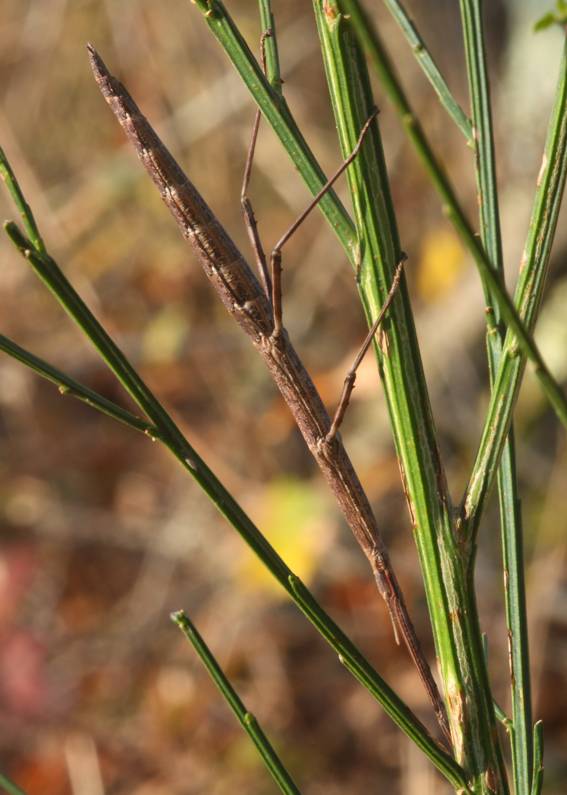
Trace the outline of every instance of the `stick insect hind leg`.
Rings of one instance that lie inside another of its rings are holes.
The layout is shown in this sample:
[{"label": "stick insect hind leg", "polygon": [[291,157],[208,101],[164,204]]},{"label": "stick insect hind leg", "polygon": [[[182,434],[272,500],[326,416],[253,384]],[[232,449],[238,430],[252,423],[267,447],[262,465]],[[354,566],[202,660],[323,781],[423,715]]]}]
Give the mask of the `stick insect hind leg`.
[{"label": "stick insect hind leg", "polygon": [[341,395],[328,433],[325,440],[326,444],[331,444],[335,437],[344,418],[356,380],[357,371],[381,324],[394,298],[401,279],[402,271],[407,256],[404,252],[396,267],[390,288],[385,301],[377,317],[373,323],[356,356],[352,366],[345,378]]}]

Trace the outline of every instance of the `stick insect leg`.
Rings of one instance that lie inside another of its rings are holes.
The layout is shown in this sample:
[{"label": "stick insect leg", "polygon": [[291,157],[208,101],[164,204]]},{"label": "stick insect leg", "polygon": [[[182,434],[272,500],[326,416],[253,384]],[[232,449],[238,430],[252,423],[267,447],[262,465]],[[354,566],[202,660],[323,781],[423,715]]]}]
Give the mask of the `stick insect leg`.
[{"label": "stick insect leg", "polygon": [[[253,161],[261,117],[261,112],[257,110],[255,116],[245,167],[241,192],[241,206],[250,243],[253,250],[261,280],[267,297],[271,300],[272,286],[265,254],[258,231],[256,218],[249,198],[247,194],[249,185]],[[269,29],[261,33],[260,48],[262,71],[266,72],[265,40],[273,34]]]},{"label": "stick insect leg", "polygon": [[278,241],[272,251],[270,263],[271,264],[272,292],[271,297],[274,316],[274,327],[273,336],[278,337],[283,329],[282,318],[281,269],[282,249],[324,195],[328,192],[335,182],[352,162],[359,152],[367,132],[379,111],[375,108],[365,123],[361,131],[357,142],[351,153],[316,195],[301,214]]},{"label": "stick insect leg", "polygon": [[407,257],[404,253],[395,270],[393,279],[386,299],[377,318],[372,325],[357,355],[351,368],[345,378],[340,399],[332,421],[331,426],[325,440],[327,443],[331,443],[335,437],[344,418],[355,384],[357,371],[393,300],[400,281],[403,267]]}]

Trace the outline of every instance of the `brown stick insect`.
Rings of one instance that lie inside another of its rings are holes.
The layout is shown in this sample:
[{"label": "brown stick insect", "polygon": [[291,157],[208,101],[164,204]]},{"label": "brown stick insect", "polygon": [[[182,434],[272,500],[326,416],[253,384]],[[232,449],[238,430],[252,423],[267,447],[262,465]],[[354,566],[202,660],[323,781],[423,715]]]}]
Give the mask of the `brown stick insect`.
[{"label": "brown stick insect", "polygon": [[365,134],[375,119],[377,111],[367,121],[352,153],[276,245],[268,269],[250,203],[246,195],[259,119],[256,120],[246,167],[241,197],[250,238],[258,261],[261,283],[220,222],[157,135],[124,86],[112,76],[95,50],[89,45],[89,55],[96,82],[185,237],[191,244],[206,274],[226,308],[249,337],[262,356],[271,375],[286,402],[307,445],[334,494],[344,517],[370,564],[379,591],[386,603],[397,639],[401,635],[425,685],[444,735],[450,737],[442,699],[418,639],[369,502],[338,432],[354,385],[356,370],[392,303],[401,275],[403,261],[398,264],[386,301],[378,318],[370,330],[346,380],[337,410],[332,421],[311,378],[291,342],[282,321],[281,278],[281,249],[323,195],[350,164],[363,144]]}]

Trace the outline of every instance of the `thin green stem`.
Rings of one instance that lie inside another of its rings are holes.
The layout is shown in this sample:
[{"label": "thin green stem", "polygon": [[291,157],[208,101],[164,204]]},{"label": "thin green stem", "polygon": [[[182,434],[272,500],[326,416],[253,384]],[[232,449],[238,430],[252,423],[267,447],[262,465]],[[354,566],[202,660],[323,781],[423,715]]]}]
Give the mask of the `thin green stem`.
[{"label": "thin green stem", "polygon": [[543,725],[542,721],[538,721],[534,726],[533,733],[533,773],[532,786],[530,795],[541,795],[543,784],[544,771],[543,762],[543,745],[544,741],[543,730]]},{"label": "thin green stem", "polygon": [[[497,719],[501,722],[508,732],[513,729],[512,722],[505,713],[495,699],[493,702],[495,715]],[[486,633],[482,633],[482,637],[483,651],[486,664],[488,665],[488,639]]]},{"label": "thin green stem", "polygon": [[3,335],[0,335],[0,349],[58,387],[60,394],[66,396],[73,397],[102,413],[131,428],[144,433],[151,438],[157,437],[158,433],[156,426],[124,409],[88,387],[82,384],[33,354],[24,349]]},{"label": "thin green stem", "polygon": [[26,795],[28,794],[6,776],[0,772],[0,786],[4,788],[8,795]]},{"label": "thin green stem", "polygon": [[532,362],[536,376],[540,382],[542,388],[561,423],[567,429],[567,399],[561,387],[549,370],[525,323],[520,316],[507,292],[500,276],[488,266],[487,268],[483,259],[481,268],[486,281],[494,296],[495,302],[499,307],[504,320],[509,328],[509,332],[515,339],[510,343],[515,349],[519,347],[523,355]]},{"label": "thin green stem", "polygon": [[[567,39],[560,67],[560,72],[534,204],[515,297],[515,302],[526,328],[533,330],[541,303],[567,175]],[[473,542],[486,497],[494,481],[510,423],[525,364],[525,357],[519,349],[514,331],[509,328],[504,343],[502,357],[494,379],[494,385],[479,448],[462,504],[461,519],[461,534]]]},{"label": "thin green stem", "polygon": [[461,12],[469,86],[472,108],[472,116],[474,128],[474,145],[479,196],[479,207],[481,238],[491,265],[502,275],[503,270],[502,247],[498,200],[491,107],[481,12],[483,0],[461,0]]},{"label": "thin green stem", "polygon": [[[511,665],[512,730],[509,734],[512,750],[514,789],[516,795],[529,795],[532,757],[531,735],[532,719],[527,620],[524,574],[522,519],[516,472],[514,435],[512,425],[504,447],[498,475],[498,486],[504,573],[504,593]],[[480,0],[460,0],[474,132],[474,145],[479,204],[479,215],[482,245],[495,270],[503,277],[503,256],[499,212],[492,118]],[[501,359],[504,336],[499,310],[490,293],[485,288],[485,299],[490,311],[487,316],[494,314],[496,328],[488,326],[487,347],[491,390],[494,386],[494,377]],[[471,567],[475,564],[473,551]]]},{"label": "thin green stem", "polygon": [[37,251],[45,253],[46,249],[42,238],[40,234],[32,212],[25,198],[3,149],[0,146],[0,176],[4,181],[11,196],[19,212],[27,234]]},{"label": "thin green stem", "polygon": [[531,722],[532,718],[530,670],[524,565],[523,532],[521,508],[516,475],[514,439],[511,430],[505,443],[498,475],[498,482],[503,562],[505,607],[510,666],[510,679],[513,731],[511,735],[514,787],[516,795],[528,795],[531,780],[532,748]]},{"label": "thin green stem", "polygon": [[191,644],[217,687],[239,722],[254,744],[265,766],[284,795],[300,795],[300,791],[296,785],[268,739],[254,715],[248,711],[195,626],[183,610],[172,614],[171,617]]},{"label": "thin green stem", "polygon": [[[567,44],[566,40],[537,190],[515,300],[527,328],[533,329],[541,302],[567,173]],[[541,776],[531,759],[524,759],[528,748],[535,758],[536,750],[529,735],[530,724],[526,725],[529,715],[529,658],[525,612],[519,608],[525,600],[523,577],[513,575],[523,569],[523,553],[519,520],[519,504],[517,500],[507,506],[518,515],[519,534],[504,541],[504,571],[507,599],[507,620],[509,627],[515,729],[522,738],[515,735],[513,760],[518,772],[518,792],[531,792]],[[491,486],[511,421],[512,413],[524,370],[525,358],[519,355],[513,336],[509,330],[504,346],[504,351],[494,381],[494,386],[480,446],[463,501],[461,533],[474,541],[485,500]]]},{"label": "thin green stem", "polygon": [[501,722],[507,731],[513,731],[513,726],[512,722],[497,702],[494,702],[494,708],[495,714],[499,722]]},{"label": "thin green stem", "polygon": [[401,3],[396,0],[383,0],[386,6],[398,24],[410,46],[418,63],[437,94],[442,105],[453,120],[464,136],[468,145],[473,147],[473,131],[471,122],[454,97],[417,28]]},{"label": "thin green stem", "polygon": [[266,77],[272,89],[280,94],[282,93],[282,82],[281,78],[275,19],[271,7],[271,0],[258,0],[262,30],[264,32],[269,30],[272,34],[265,39],[264,50],[266,65]]}]

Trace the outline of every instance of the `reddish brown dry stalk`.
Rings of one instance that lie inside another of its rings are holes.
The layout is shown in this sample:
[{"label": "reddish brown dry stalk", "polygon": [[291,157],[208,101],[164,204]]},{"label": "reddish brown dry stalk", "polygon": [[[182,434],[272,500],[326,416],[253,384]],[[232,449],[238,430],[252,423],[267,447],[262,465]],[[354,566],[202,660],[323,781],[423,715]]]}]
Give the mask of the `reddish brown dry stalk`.
[{"label": "reddish brown dry stalk", "polygon": [[94,75],[100,89],[184,235],[193,246],[204,270],[226,308],[249,337],[262,355],[306,442],[336,498],[346,521],[370,563],[378,589],[386,603],[395,631],[399,630],[428,692],[444,736],[450,737],[445,711],[438,689],[422,650],[369,502],[339,435],[333,435],[331,420],[309,375],[292,345],[284,327],[275,335],[272,306],[252,270],[214,214],[161,141],[122,84],[110,74],[95,50],[89,45],[89,55]]}]

